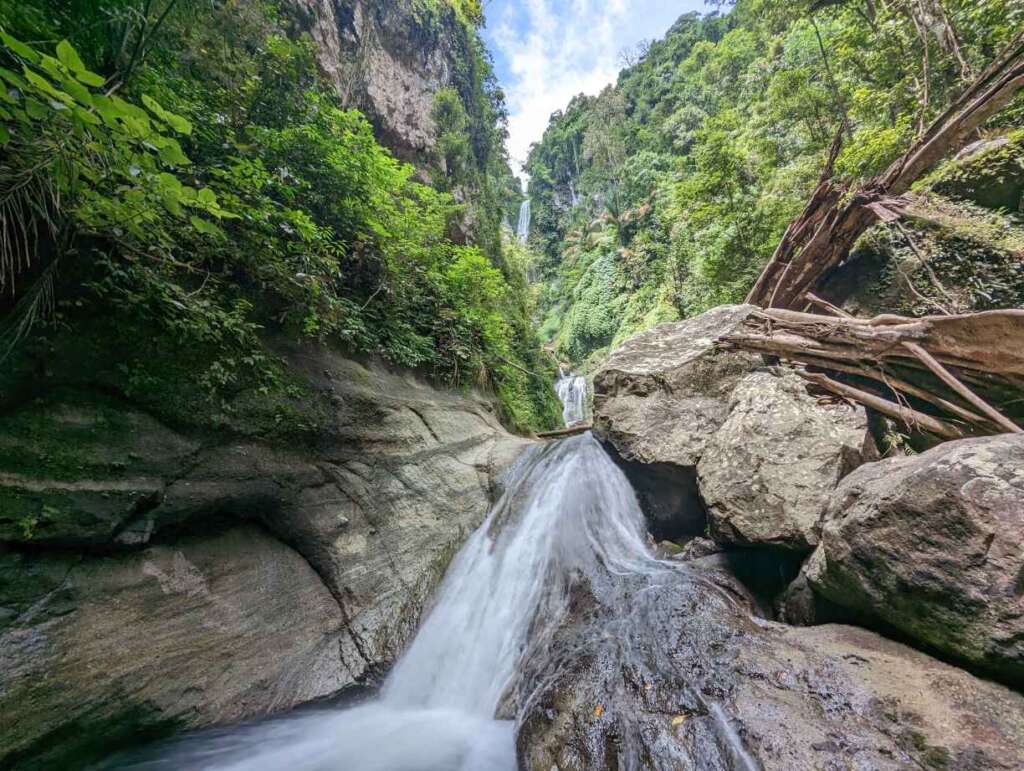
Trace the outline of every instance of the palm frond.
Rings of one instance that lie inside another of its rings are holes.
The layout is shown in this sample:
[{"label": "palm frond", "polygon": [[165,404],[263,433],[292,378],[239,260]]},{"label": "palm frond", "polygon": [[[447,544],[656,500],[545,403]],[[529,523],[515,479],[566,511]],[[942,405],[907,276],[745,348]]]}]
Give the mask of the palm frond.
[{"label": "palm frond", "polygon": [[53,312],[55,304],[55,294],[54,287],[59,261],[55,258],[41,273],[24,294],[15,306],[6,323],[0,330],[0,363],[4,363],[18,345],[28,334],[37,322]]},{"label": "palm frond", "polygon": [[38,255],[39,237],[44,230],[55,237],[59,229],[58,220],[61,204],[61,195],[53,174],[54,155],[45,151],[30,152],[31,158],[7,156],[0,165],[0,292],[14,290],[15,277],[32,266]]}]

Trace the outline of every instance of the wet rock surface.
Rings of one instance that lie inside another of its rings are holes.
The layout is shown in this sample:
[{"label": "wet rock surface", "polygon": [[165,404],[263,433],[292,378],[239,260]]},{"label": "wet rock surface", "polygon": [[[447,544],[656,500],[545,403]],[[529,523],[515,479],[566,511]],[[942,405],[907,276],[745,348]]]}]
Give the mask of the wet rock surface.
[{"label": "wet rock surface", "polygon": [[1024,684],[1024,595],[1021,578],[1024,573],[1024,436],[1007,435],[949,442],[920,455],[868,464],[850,475],[834,493],[823,524],[821,543],[803,571],[813,589],[824,597],[884,621],[920,643],[1012,683]]},{"label": "wet rock surface", "polygon": [[473,395],[439,392],[414,378],[317,350],[294,352],[292,366],[331,407],[316,436],[309,441],[263,442],[225,432],[211,437],[181,433],[125,403],[113,403],[88,391],[55,394],[4,415],[5,427],[0,476],[0,729],[0,765],[17,756],[25,767],[54,767],[56,747],[67,757],[105,752],[122,741],[280,711],[358,684],[372,684],[405,647],[452,556],[485,515],[502,471],[526,445],[502,430],[488,402]]},{"label": "wet rock surface", "polygon": [[633,576],[580,581],[570,615],[550,644],[556,655],[546,660],[537,656],[527,665],[525,693],[533,694],[521,706],[517,744],[521,764],[532,771],[591,769],[896,769],[918,768],[1015,769],[1024,765],[1024,697],[864,630],[839,625],[800,629],[752,619],[743,604],[693,569],[679,568],[656,576]]}]

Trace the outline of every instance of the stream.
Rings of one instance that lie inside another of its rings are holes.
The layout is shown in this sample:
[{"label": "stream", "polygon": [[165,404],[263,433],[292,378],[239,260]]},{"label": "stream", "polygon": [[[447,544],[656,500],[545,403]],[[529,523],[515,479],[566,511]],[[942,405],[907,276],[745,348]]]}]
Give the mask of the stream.
[{"label": "stream", "polygon": [[547,641],[568,609],[571,586],[577,577],[605,571],[634,574],[664,570],[648,551],[642,514],[628,481],[590,433],[528,449],[507,474],[506,492],[455,558],[437,594],[434,605],[408,651],[395,665],[376,700],[354,708],[306,712],[245,726],[196,733],[99,768],[144,769],[247,769],[251,771],[323,771],[343,768],[349,771],[515,771],[514,721],[493,719],[513,692],[522,659],[549,654]]}]

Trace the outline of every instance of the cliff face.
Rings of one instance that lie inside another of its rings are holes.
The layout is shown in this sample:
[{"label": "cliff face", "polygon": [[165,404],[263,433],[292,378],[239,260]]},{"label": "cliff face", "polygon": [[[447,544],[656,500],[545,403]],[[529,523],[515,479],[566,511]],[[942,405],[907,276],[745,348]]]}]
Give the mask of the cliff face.
[{"label": "cliff face", "polygon": [[310,348],[288,352],[290,367],[321,414],[316,432],[303,438],[258,438],[230,431],[206,432],[169,425],[136,405],[97,390],[89,375],[54,389],[40,382],[36,398],[4,411],[0,424],[0,767],[53,768],[88,761],[125,744],[171,731],[258,717],[375,682],[406,646],[451,557],[485,514],[502,470],[525,444],[502,430],[487,400],[437,390],[410,376]]},{"label": "cliff face", "polygon": [[321,67],[335,85],[345,104],[363,112],[374,125],[379,140],[401,159],[421,167],[429,160],[436,135],[432,111],[434,95],[439,89],[456,84],[456,72],[465,66],[471,55],[471,33],[459,20],[453,10],[441,3],[436,10],[414,7],[412,0],[382,3],[365,0],[292,0],[301,27],[310,34],[317,47],[317,57]]}]

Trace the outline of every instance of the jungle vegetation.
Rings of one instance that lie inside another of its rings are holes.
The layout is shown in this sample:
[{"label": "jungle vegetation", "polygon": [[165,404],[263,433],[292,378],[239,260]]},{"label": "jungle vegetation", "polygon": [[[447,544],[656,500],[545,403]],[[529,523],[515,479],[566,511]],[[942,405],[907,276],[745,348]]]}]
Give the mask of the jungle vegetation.
[{"label": "jungle vegetation", "polygon": [[[742,301],[791,220],[800,212],[819,177],[836,134],[843,142],[834,173],[852,183],[880,172],[904,150],[1024,24],[1024,5],[1014,0],[739,0],[708,15],[684,14],[661,41],[645,44],[625,57],[634,63],[622,71],[616,84],[596,96],[579,96],[552,118],[542,141],[534,145],[527,164],[535,227],[531,245],[537,256],[544,336],[563,359],[597,362],[609,347],[658,322],[694,315],[719,304]],[[1024,124],[1024,101],[1019,99],[985,128],[988,134]]]},{"label": "jungle vegetation", "polygon": [[[478,0],[411,0],[421,23],[455,25],[470,43],[458,86],[435,95],[436,157],[424,170],[399,161],[377,141],[367,117],[344,107],[317,67],[313,45],[284,2],[215,0],[0,0],[0,352],[7,374],[44,369],[73,336],[104,339],[109,360],[93,363],[106,387],[143,401],[187,381],[211,405],[245,389],[268,394],[286,388],[286,377],[269,339],[315,339],[421,371],[445,385],[490,387],[498,396],[506,423],[517,429],[549,427],[558,422],[551,359],[544,356],[533,328],[524,264],[503,242],[500,222],[521,197],[504,153],[505,107],[476,27],[483,20]],[[475,225],[468,239],[454,235],[467,219]]]}]

